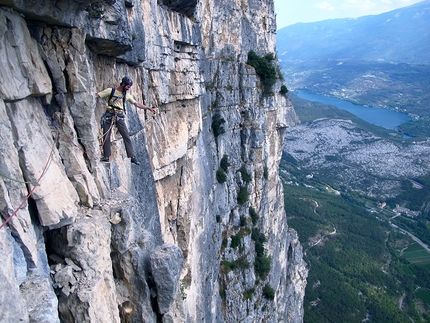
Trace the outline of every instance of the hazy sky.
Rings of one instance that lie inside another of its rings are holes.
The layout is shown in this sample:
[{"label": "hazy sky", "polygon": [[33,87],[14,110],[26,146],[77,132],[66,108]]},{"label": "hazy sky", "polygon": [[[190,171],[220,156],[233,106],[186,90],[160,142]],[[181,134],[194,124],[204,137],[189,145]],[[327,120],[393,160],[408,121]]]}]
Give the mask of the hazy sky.
[{"label": "hazy sky", "polygon": [[280,29],[288,25],[294,24],[298,22],[312,22],[336,18],[353,18],[368,15],[378,14],[414,4],[423,0],[274,0],[277,20],[277,28]]}]

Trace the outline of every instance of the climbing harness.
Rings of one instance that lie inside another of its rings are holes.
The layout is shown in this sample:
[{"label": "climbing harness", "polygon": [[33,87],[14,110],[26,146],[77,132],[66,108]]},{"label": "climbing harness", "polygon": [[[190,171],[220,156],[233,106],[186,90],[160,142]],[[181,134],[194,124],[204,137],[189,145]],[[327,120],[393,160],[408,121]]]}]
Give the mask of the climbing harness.
[{"label": "climbing harness", "polygon": [[116,122],[117,117],[117,113],[113,113],[115,114],[109,118],[110,117],[106,116],[106,115],[108,111],[107,111],[103,114],[105,115],[105,121],[103,122],[107,122],[110,118],[111,119],[111,123],[109,129],[102,135],[103,140],[101,146],[105,146],[104,145],[108,137],[107,133],[108,134],[111,131],[113,127]]},{"label": "climbing harness", "polygon": [[[120,99],[124,100],[123,101],[123,110],[125,115],[126,113],[126,92],[122,92],[122,96],[121,97],[117,97],[113,94],[115,94],[115,88],[113,87],[110,94],[108,101],[108,105],[110,109],[105,111],[102,116],[100,122],[100,126],[102,130],[104,128],[104,124],[110,119],[108,115],[107,115],[111,110],[115,115],[115,123],[116,121],[117,116],[116,113],[118,109],[119,111],[118,107],[114,106],[113,104]],[[104,133],[103,136],[105,135]]]}]

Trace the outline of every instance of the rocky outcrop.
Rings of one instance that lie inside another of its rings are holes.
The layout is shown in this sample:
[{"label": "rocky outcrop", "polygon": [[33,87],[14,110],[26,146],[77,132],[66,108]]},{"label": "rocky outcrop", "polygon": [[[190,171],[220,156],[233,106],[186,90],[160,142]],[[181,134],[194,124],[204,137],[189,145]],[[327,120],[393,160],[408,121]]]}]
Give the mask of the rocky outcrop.
[{"label": "rocky outcrop", "polygon": [[157,292],[157,301],[160,315],[168,312],[171,305],[175,299],[177,294],[179,284],[179,280],[182,268],[183,260],[183,255],[181,249],[175,245],[163,245],[156,248],[150,256],[151,270]]},{"label": "rocky outcrop", "polygon": [[[0,268],[1,302],[0,317],[6,322],[238,322],[301,322],[303,317],[303,299],[307,273],[297,235],[288,227],[278,169],[285,129],[298,121],[291,104],[280,92],[280,80],[267,91],[252,66],[246,64],[249,50],[259,48],[258,55],[275,52],[275,20],[272,0],[221,3],[214,1],[38,1],[0,0],[0,55],[2,62],[0,89],[0,149],[3,161],[0,166],[0,211],[2,219],[0,250],[4,265]],[[112,134],[112,163],[100,164],[101,131],[99,121],[106,104],[94,96],[97,91],[117,85],[126,73],[135,80],[131,93],[138,101],[158,108],[156,116],[128,105],[126,118],[140,166],[132,165],[126,155],[120,135]]]}]

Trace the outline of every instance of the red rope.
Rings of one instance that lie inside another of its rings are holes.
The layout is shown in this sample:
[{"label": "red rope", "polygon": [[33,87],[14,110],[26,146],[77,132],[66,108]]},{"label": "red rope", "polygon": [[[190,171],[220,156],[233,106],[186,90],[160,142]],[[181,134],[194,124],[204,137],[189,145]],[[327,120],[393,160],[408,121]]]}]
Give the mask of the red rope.
[{"label": "red rope", "polygon": [[[54,141],[51,150],[50,155],[45,165],[41,175],[29,193],[16,210],[0,225],[0,229],[2,229],[18,212],[28,200],[33,193],[36,188],[39,184],[43,176],[45,175],[52,157],[56,142],[57,142],[58,138],[58,134],[62,134],[61,132],[57,130],[57,136]],[[102,146],[104,145],[108,137],[108,133],[112,130],[114,123],[116,119],[116,113],[115,115],[112,119],[111,125],[107,132],[104,134],[104,138],[105,137],[103,141]],[[72,144],[79,148],[67,135],[63,134]],[[94,156],[90,156],[90,154],[84,150],[83,150],[87,155],[93,158],[94,158]]]},{"label": "red rope", "polygon": [[56,142],[57,142],[58,136],[57,137],[53,142],[51,149],[50,155],[44,167],[41,175],[37,181],[34,186],[30,191],[29,193],[19,206],[12,214],[12,215],[5,220],[0,226],[1,230],[18,212],[28,200],[36,188],[39,184],[42,178],[46,173],[52,157]]}]

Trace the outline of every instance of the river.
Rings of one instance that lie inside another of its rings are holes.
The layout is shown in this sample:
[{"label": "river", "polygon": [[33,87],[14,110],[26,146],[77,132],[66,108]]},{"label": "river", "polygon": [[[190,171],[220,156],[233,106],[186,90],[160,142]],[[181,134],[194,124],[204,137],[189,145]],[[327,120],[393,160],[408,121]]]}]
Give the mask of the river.
[{"label": "river", "polygon": [[319,102],[328,105],[333,105],[340,109],[345,110],[367,122],[383,127],[387,129],[397,130],[399,125],[400,125],[411,120],[409,116],[403,113],[398,112],[382,108],[364,106],[355,104],[348,101],[332,97],[304,92],[293,92],[300,98],[310,101]]}]

